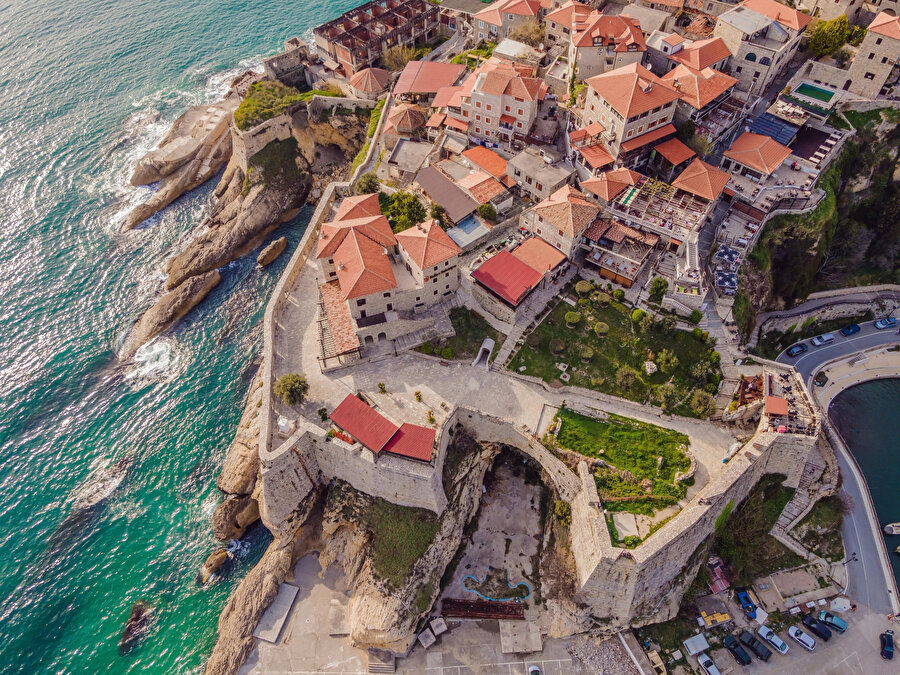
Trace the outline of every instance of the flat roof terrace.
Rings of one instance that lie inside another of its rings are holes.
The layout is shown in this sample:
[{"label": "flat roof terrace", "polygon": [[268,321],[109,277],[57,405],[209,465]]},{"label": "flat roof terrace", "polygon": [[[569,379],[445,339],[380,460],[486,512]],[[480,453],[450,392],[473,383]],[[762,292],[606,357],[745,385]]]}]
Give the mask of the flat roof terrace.
[{"label": "flat roof terrace", "polygon": [[636,220],[656,233],[682,240],[700,227],[711,210],[712,202],[704,200],[664,182],[643,176],[635,186],[631,186],[623,192],[609,205],[615,213],[623,215],[632,221]]}]

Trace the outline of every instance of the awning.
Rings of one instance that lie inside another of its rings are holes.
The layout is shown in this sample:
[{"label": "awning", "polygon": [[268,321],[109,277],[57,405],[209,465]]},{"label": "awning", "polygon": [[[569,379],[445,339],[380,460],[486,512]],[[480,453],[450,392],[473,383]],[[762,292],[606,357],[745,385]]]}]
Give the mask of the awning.
[{"label": "awning", "polygon": [[510,115],[503,114],[500,118],[500,123],[513,124],[516,120],[516,118]]},{"label": "awning", "polygon": [[621,147],[623,151],[627,152],[638,149],[645,146],[670,134],[674,134],[676,130],[673,124],[669,123],[652,131],[622,143]]}]

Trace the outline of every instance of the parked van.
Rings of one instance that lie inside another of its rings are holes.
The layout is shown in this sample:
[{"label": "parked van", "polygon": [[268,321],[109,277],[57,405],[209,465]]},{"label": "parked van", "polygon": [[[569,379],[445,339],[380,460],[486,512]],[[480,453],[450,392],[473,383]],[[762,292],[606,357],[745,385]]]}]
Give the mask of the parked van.
[{"label": "parked van", "polygon": [[821,335],[814,337],[810,341],[812,345],[818,347],[835,341],[835,335],[832,333],[826,333]]}]

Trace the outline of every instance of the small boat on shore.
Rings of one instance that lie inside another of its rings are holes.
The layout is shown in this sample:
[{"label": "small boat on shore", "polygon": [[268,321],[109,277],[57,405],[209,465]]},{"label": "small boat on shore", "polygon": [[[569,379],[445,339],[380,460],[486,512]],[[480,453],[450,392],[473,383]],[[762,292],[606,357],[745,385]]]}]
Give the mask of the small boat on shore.
[{"label": "small boat on shore", "polygon": [[883,529],[885,534],[890,535],[900,535],[900,522],[892,523],[885,525]]}]

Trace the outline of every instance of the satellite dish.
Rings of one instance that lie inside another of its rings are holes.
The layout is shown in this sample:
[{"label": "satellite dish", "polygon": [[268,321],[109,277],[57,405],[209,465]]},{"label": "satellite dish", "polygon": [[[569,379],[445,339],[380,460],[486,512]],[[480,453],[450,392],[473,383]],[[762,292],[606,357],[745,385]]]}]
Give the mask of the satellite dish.
[{"label": "satellite dish", "polygon": [[544,43],[540,43],[539,45],[539,49],[540,51],[544,51],[545,49]]}]

